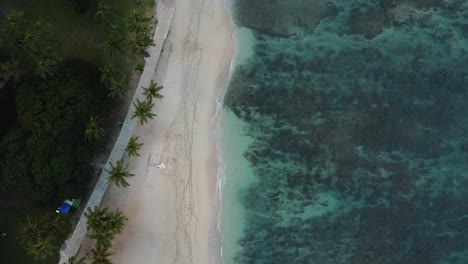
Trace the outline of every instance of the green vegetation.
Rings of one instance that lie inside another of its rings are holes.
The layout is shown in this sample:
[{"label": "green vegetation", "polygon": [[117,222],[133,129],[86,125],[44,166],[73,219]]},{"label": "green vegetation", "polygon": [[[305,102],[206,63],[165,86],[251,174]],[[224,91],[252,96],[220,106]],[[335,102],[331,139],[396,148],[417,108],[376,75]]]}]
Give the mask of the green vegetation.
[{"label": "green vegetation", "polygon": [[92,258],[92,260],[91,264],[112,264],[112,262],[110,260],[110,256],[113,254],[109,251],[109,247],[105,246],[101,244],[97,244],[95,248],[91,250]]},{"label": "green vegetation", "polygon": [[51,33],[51,25],[43,20],[28,20],[24,18],[23,12],[17,11],[13,11],[7,14],[3,32],[6,39],[3,49],[9,51],[10,57],[7,61],[2,63],[2,69],[6,70],[2,77],[2,87],[9,83],[12,79],[15,87],[16,82],[20,80],[21,74],[20,69],[27,72],[32,72],[37,76],[44,78],[54,75],[61,60],[62,59],[58,51],[58,44]]},{"label": "green vegetation", "polygon": [[131,50],[132,55],[138,54],[136,55],[141,55],[145,57],[149,56],[147,49],[148,46],[154,46],[154,43],[153,43],[151,38],[146,34],[139,32],[133,38],[128,41],[128,45]]},{"label": "green vegetation", "polygon": [[143,143],[139,142],[138,141],[139,137],[135,136],[137,137],[133,136],[135,137],[131,137],[127,145],[126,150],[128,154],[130,157],[134,156],[138,156],[139,158],[139,151],[143,145]]},{"label": "green vegetation", "polygon": [[[7,12],[14,10],[19,10],[24,12],[25,17],[32,19],[44,19],[51,24],[51,32],[57,39],[60,44],[60,49],[64,57],[69,58],[78,58],[87,62],[96,63],[102,65],[109,61],[107,54],[103,53],[101,45],[110,33],[116,30],[124,36],[129,36],[129,31],[127,28],[127,19],[135,9],[142,10],[147,10],[155,4],[155,0],[121,0],[101,1],[108,6],[108,17],[116,29],[114,29],[111,24],[101,21],[100,17],[96,16],[100,2],[99,0],[41,0],[40,2],[27,0],[2,0],[0,4],[1,9]],[[123,64],[121,68],[124,69],[134,63],[128,61],[126,55],[119,58],[113,58],[112,60],[117,65]],[[77,12],[75,5],[71,2],[88,2],[85,12]]]},{"label": "green vegetation", "polygon": [[[153,1],[138,1],[131,4],[124,0],[91,2],[84,1],[46,0],[39,4],[24,0],[7,0],[0,3],[0,9],[8,11],[1,21],[0,41],[0,86],[3,93],[13,97],[17,115],[17,120],[3,136],[0,143],[0,190],[6,190],[25,197],[38,204],[47,205],[73,195],[78,196],[82,195],[90,178],[91,169],[88,164],[98,148],[94,142],[104,139],[103,119],[95,117],[102,116],[106,119],[108,111],[115,101],[108,100],[105,95],[115,100],[123,97],[130,88],[127,76],[140,62],[141,56],[135,56],[131,53],[145,55],[146,48],[151,45],[149,19],[142,10]],[[125,48],[125,41],[135,43],[131,49]],[[87,139],[89,143],[83,142],[83,136]],[[153,115],[142,115],[144,119]]]},{"label": "green vegetation", "polygon": [[[47,210],[40,209],[21,203],[22,204],[17,204],[0,207],[0,233],[5,233],[5,237],[0,235],[0,249],[1,263],[35,263],[34,256],[27,254],[26,247],[23,246],[20,241],[20,228],[25,223],[27,223],[29,217],[30,221],[37,221],[42,218],[47,214]],[[70,227],[67,221],[56,233],[52,240],[53,247],[59,248],[63,241],[70,231]],[[53,255],[44,257],[40,263],[57,263],[58,255],[58,250],[53,252]],[[3,204],[6,201],[2,201]]]},{"label": "green vegetation", "polygon": [[108,180],[109,182],[114,184],[118,187],[122,186],[127,187],[131,185],[127,182],[126,178],[134,176],[134,174],[128,172],[128,164],[124,164],[124,160],[120,159],[115,165],[111,163],[110,162],[111,170],[106,170],[109,174]]},{"label": "green vegetation", "polygon": [[64,61],[57,74],[44,81],[41,77],[29,78],[17,89],[16,100],[19,124],[7,133],[0,144],[0,163],[1,169],[0,188],[15,192],[38,204],[48,204],[72,196],[77,197],[81,196],[90,178],[91,168],[88,164],[96,149],[96,144],[83,144],[86,123],[93,114],[102,112],[99,106],[106,98],[92,74],[95,69],[76,61]]},{"label": "green vegetation", "polygon": [[98,19],[99,17],[101,21],[109,23],[111,14],[109,5],[104,1],[100,1],[96,11],[95,15]]},{"label": "green vegetation", "polygon": [[164,96],[160,94],[160,92],[163,88],[163,86],[159,86],[157,83],[152,80],[149,86],[150,87],[144,88],[144,93],[142,94],[146,95],[147,99],[157,98],[158,99],[162,99],[163,97]]},{"label": "green vegetation", "polygon": [[156,114],[152,113],[152,108],[153,108],[155,104],[153,102],[151,98],[141,102],[138,98],[136,103],[134,102],[133,104],[135,108],[134,112],[131,118],[133,118],[131,119],[137,118],[140,120],[140,124],[143,125],[143,124],[148,122],[148,119],[153,119]]},{"label": "green vegetation", "polygon": [[[89,164],[106,139],[104,131],[113,121],[112,108],[120,102],[130,88],[129,80],[138,64],[142,65],[146,50],[152,43],[150,36],[153,29],[150,25],[151,20],[147,14],[153,12],[148,8],[154,4],[154,0],[43,0],[39,1],[19,0],[1,0],[0,5],[0,94],[0,110],[5,121],[0,129],[0,195],[10,195],[22,197],[36,205],[45,208],[55,207],[61,200],[71,197],[82,197],[89,186],[92,170]],[[57,249],[64,237],[54,235],[56,226],[44,218],[32,217],[26,220],[26,213],[20,213],[16,219],[24,223],[18,236],[22,237],[23,250],[8,237],[9,245],[0,247],[0,255],[5,256],[4,251],[15,252],[14,258],[6,259],[8,263],[33,263],[25,254],[25,249],[33,256],[44,263],[56,263]],[[11,210],[0,207],[0,218],[8,217]],[[8,234],[18,231],[18,225],[8,225]],[[130,20],[134,20],[137,13],[139,19],[131,25],[126,25]],[[125,178],[118,184],[125,185]],[[22,212],[24,208],[20,205],[18,210]],[[8,240],[0,238],[0,243]]]},{"label": "green vegetation", "polygon": [[127,19],[127,26],[131,33],[131,37],[129,39],[127,43],[130,49],[132,54],[137,54],[146,57],[150,56],[147,50],[147,46],[154,46],[151,37],[147,34],[149,30],[148,27],[148,23],[151,19],[149,17],[145,17],[141,10],[135,9],[131,13],[131,15]]},{"label": "green vegetation", "polygon": [[97,141],[101,140],[104,136],[104,130],[101,126],[100,128],[100,124],[102,121],[103,120],[97,117],[91,117],[88,123],[87,127],[85,131],[85,138],[88,140],[93,140]]},{"label": "green vegetation", "polygon": [[106,64],[106,65],[100,68],[101,76],[101,82],[108,90],[108,97],[112,98],[117,97],[122,98],[125,94],[130,88],[127,84],[126,76],[122,74],[122,72],[110,64]]},{"label": "green vegetation", "polygon": [[79,259],[74,256],[75,257],[72,257],[69,259],[67,264],[83,264],[85,263],[85,259],[84,257]]},{"label": "green vegetation", "polygon": [[21,243],[26,249],[28,253],[34,256],[35,260],[43,260],[50,256],[53,256],[59,249],[58,245],[54,242],[61,228],[66,225],[65,216],[63,215],[59,215],[43,214],[45,215],[31,219],[28,215],[27,221],[21,224],[19,230],[19,238]]},{"label": "green vegetation", "polygon": [[112,32],[103,44],[103,48],[104,48],[106,52],[108,52],[110,56],[114,56],[123,52],[123,44],[124,38],[116,33],[117,32]]},{"label": "green vegetation", "polygon": [[109,247],[111,243],[115,236],[121,232],[125,226],[127,219],[120,210],[111,211],[106,207],[102,208],[94,207],[93,209],[87,208],[85,215],[88,219],[87,225],[89,230],[91,228],[91,233],[90,237],[96,240],[97,244],[108,245]]},{"label": "green vegetation", "polygon": [[88,207],[85,215],[88,219],[87,226],[92,232],[90,237],[96,240],[95,248],[91,250],[92,264],[111,264],[109,257],[113,254],[109,250],[112,244],[112,241],[117,234],[121,233],[128,219],[124,216],[120,210],[109,211],[107,207],[99,208],[97,206],[92,209]]}]

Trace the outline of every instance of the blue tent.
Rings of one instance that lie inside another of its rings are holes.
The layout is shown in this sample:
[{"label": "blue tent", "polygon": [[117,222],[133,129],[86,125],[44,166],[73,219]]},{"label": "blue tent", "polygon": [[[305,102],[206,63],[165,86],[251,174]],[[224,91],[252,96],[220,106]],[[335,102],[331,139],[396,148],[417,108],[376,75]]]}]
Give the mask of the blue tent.
[{"label": "blue tent", "polygon": [[60,207],[57,209],[57,213],[59,213],[68,214],[71,208],[71,205],[64,202],[65,203],[62,203]]}]

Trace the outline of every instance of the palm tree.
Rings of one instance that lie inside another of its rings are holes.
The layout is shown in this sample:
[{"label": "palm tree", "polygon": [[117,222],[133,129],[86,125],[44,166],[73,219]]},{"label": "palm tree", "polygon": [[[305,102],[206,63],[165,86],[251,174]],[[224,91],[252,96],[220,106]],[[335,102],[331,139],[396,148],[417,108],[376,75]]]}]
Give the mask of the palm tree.
[{"label": "palm tree", "polygon": [[160,92],[163,88],[163,86],[159,86],[157,83],[152,80],[151,81],[150,85],[146,88],[144,88],[144,90],[143,94],[146,95],[147,99],[155,98],[162,99],[163,97],[164,96],[160,94]]},{"label": "palm tree", "polygon": [[0,67],[1,76],[4,81],[7,82],[10,80],[14,81],[13,82],[13,86],[16,87],[16,83],[20,80],[22,75],[22,71],[19,64],[19,61],[13,58],[11,59],[6,61],[1,64]]},{"label": "palm tree", "polygon": [[27,49],[32,53],[34,57],[39,58],[35,61],[47,61],[49,64],[56,65],[60,59],[57,43],[53,36],[51,24],[43,20],[38,20],[34,21],[30,21],[29,25],[25,31],[23,35],[22,43],[23,48]]},{"label": "palm tree", "polygon": [[84,257],[80,259],[77,259],[76,256],[74,256],[69,259],[67,264],[85,264],[85,259]]},{"label": "palm tree", "polygon": [[57,62],[52,59],[48,58],[41,58],[36,61],[36,72],[35,70],[36,75],[42,77],[42,78],[46,78],[48,76],[52,76],[55,72],[57,68]]},{"label": "palm tree", "polygon": [[127,145],[126,150],[129,156],[140,156],[138,152],[141,148],[143,145],[143,143],[138,142],[139,137],[137,136],[135,137],[131,137]]},{"label": "palm tree", "polygon": [[102,245],[111,246],[111,243],[115,235],[109,228],[107,223],[109,219],[110,212],[107,212],[107,208],[100,210],[95,207],[92,211],[88,209],[86,217],[88,217],[88,229],[91,229],[91,233],[89,235],[90,238],[95,239],[97,243]]},{"label": "palm tree", "polygon": [[8,21],[6,25],[6,29],[10,34],[13,38],[17,40],[20,37],[21,33],[24,29],[24,21],[23,17],[24,13],[20,11],[12,11],[8,13],[6,17]]},{"label": "palm tree", "polygon": [[154,104],[151,99],[140,102],[137,98],[137,103],[134,102],[133,105],[135,108],[135,110],[131,118],[132,120],[136,117],[138,117],[141,125],[148,122],[148,119],[153,119],[156,114],[152,113],[152,109],[154,106]]},{"label": "palm tree", "polygon": [[26,248],[27,253],[34,256],[34,258],[36,261],[47,258],[47,257],[51,256],[58,250],[57,246],[53,244],[53,237],[51,236],[47,236],[45,237],[36,237],[33,242],[27,245]]},{"label": "palm tree", "polygon": [[42,235],[41,226],[40,228],[40,223],[35,218],[32,222],[31,219],[28,215],[25,223],[21,223],[19,227],[19,239],[21,244],[27,244],[37,237]]},{"label": "palm tree", "polygon": [[112,264],[111,260],[109,259],[110,257],[113,253],[109,252],[109,247],[102,245],[98,243],[97,245],[96,243],[96,248],[91,250],[92,256],[92,260],[91,264]]},{"label": "palm tree", "polygon": [[51,217],[50,215],[46,215],[39,218],[35,218],[32,220],[28,215],[27,222],[20,224],[19,231],[19,238],[20,242],[25,248],[28,254],[34,255],[36,260],[46,258],[54,254],[58,250],[58,246],[53,243],[54,235],[55,237],[56,232],[63,223],[63,216],[59,216]]},{"label": "palm tree", "polygon": [[103,44],[104,50],[105,50],[110,53],[111,56],[115,56],[113,55],[118,54],[122,51],[122,43],[124,39],[123,37],[114,32],[112,32],[105,42]]},{"label": "palm tree", "polygon": [[99,4],[98,8],[97,6],[97,11],[95,15],[95,17],[99,18],[102,20],[100,21],[109,22],[110,13],[110,9],[109,6],[104,3],[104,1],[100,1]]},{"label": "palm tree", "polygon": [[127,219],[120,210],[112,211],[114,212],[108,211],[107,207],[100,209],[96,205],[93,209],[87,208],[85,215],[88,219],[87,225],[88,229],[92,229],[91,238],[96,239],[97,243],[102,245],[109,246],[111,245],[111,242],[115,235],[121,232],[125,226]]},{"label": "palm tree", "polygon": [[131,50],[132,55],[133,54],[140,54],[144,56],[145,57],[149,57],[149,52],[148,54],[147,48],[150,46],[154,46],[154,44],[152,40],[146,33],[147,32],[138,32],[133,39],[130,39],[127,43]]},{"label": "palm tree", "polygon": [[123,215],[122,211],[118,210],[114,210],[116,211],[112,211],[109,215],[108,225],[107,226],[111,233],[116,234],[118,234],[122,232],[126,224],[126,222],[128,219],[127,217]]},{"label": "palm tree", "polygon": [[110,86],[114,77],[114,75],[117,75],[118,73],[116,69],[111,65],[110,64],[106,64],[106,65],[100,68],[101,76],[101,83],[107,86]]},{"label": "palm tree", "polygon": [[127,188],[130,184],[127,182],[126,178],[134,176],[134,174],[130,173],[128,170],[128,164],[124,165],[124,161],[125,160],[121,159],[115,164],[115,167],[111,162],[110,164],[111,170],[106,170],[109,174],[108,181],[115,184],[118,187],[122,186]]},{"label": "palm tree", "polygon": [[98,228],[102,225],[106,218],[108,214],[108,209],[109,208],[105,207],[101,209],[97,206],[96,206],[92,209],[88,207],[87,210],[84,214],[87,218],[88,219],[87,224],[87,228],[90,229],[94,229]]},{"label": "palm tree", "polygon": [[129,89],[129,87],[127,84],[125,75],[123,75],[118,81],[113,78],[109,81],[111,81],[109,88],[108,86],[110,92],[108,96],[112,98],[113,98],[116,96],[122,98]]},{"label": "palm tree", "polygon": [[102,119],[97,117],[91,117],[88,123],[87,127],[85,131],[85,139],[88,140],[95,140],[97,141],[102,139],[104,135],[104,129],[101,127],[100,126]]},{"label": "palm tree", "polygon": [[89,237],[96,240],[96,243],[109,247],[112,245],[112,240],[114,239],[115,235],[115,234],[106,229],[108,227],[103,226],[101,227],[98,228],[100,229],[92,229],[92,231]]},{"label": "palm tree", "polygon": [[141,11],[137,9],[133,9],[131,14],[127,19],[127,26],[130,30],[131,31],[136,33],[143,32],[147,30],[147,26],[144,24],[150,20],[149,18],[144,17]]},{"label": "palm tree", "polygon": [[61,214],[46,214],[40,218],[40,222],[46,233],[53,233],[60,229],[65,223],[65,215]]}]

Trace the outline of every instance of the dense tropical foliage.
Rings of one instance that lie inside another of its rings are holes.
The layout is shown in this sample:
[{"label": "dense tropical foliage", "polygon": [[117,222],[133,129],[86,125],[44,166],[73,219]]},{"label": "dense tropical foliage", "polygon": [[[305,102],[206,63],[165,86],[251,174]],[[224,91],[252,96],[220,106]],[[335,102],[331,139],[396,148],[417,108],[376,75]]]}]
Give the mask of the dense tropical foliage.
[{"label": "dense tropical foliage", "polygon": [[[83,135],[90,116],[101,111],[98,107],[104,96],[98,85],[89,75],[93,69],[88,65],[77,62],[66,62],[57,74],[44,80],[40,77],[34,77],[26,79],[17,90],[16,102],[19,123],[7,133],[0,144],[0,187],[20,194],[37,203],[45,203],[75,195],[81,194],[89,180],[91,169],[88,163],[95,150],[95,144],[83,144]],[[94,137],[102,134],[98,132]]]},{"label": "dense tropical foliage", "polygon": [[[30,202],[44,210],[49,210],[65,198],[82,197],[89,186],[92,173],[91,162],[105,142],[105,134],[119,118],[112,109],[122,103],[125,96],[130,89],[129,83],[136,65],[143,65],[147,47],[152,45],[150,21],[146,14],[150,12],[147,8],[155,3],[151,0],[111,1],[107,0],[57,0],[29,1],[5,0],[0,2],[0,109],[2,116],[0,130],[0,197],[16,197],[26,204]],[[57,256],[59,243],[54,236],[50,225],[46,225],[44,219],[31,218],[22,224],[20,235],[25,249],[44,263]],[[11,254],[5,257],[5,251],[0,250],[1,260],[11,263],[18,263]],[[74,259],[69,263],[83,263],[84,259]],[[133,30],[129,24],[131,19],[138,29]],[[137,144],[132,153],[139,152]],[[96,248],[101,254],[108,251]],[[125,185],[125,178],[118,184]],[[44,226],[49,230],[44,232]],[[119,219],[118,214],[112,213]]]},{"label": "dense tropical foliage", "polygon": [[20,224],[19,235],[20,242],[24,245],[28,253],[34,256],[35,260],[39,260],[44,259],[54,254],[58,250],[59,246],[54,240],[60,228],[67,226],[63,215],[54,215],[46,214],[41,217],[32,218],[27,217],[26,221]]}]

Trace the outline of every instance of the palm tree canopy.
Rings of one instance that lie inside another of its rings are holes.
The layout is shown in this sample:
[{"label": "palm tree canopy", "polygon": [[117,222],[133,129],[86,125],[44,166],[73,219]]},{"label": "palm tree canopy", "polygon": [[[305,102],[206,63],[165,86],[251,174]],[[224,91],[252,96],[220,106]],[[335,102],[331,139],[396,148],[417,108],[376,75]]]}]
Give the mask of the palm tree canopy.
[{"label": "palm tree canopy", "polygon": [[110,245],[111,240],[115,237],[116,234],[120,233],[123,229],[128,218],[124,216],[120,210],[110,211],[105,207],[101,209],[96,206],[92,209],[88,207],[85,215],[88,219],[87,223],[88,229],[92,229],[91,238],[96,239],[99,244],[104,245]]},{"label": "palm tree canopy", "polygon": [[111,83],[114,77],[114,76],[118,74],[117,70],[111,65],[110,64],[106,64],[106,65],[100,68],[101,76],[101,83],[107,86],[110,86]]},{"label": "palm tree canopy", "polygon": [[85,131],[85,139],[90,140],[100,140],[103,138],[104,134],[104,129],[101,127],[100,126],[102,119],[101,119],[97,117],[91,117],[88,123],[87,127]]},{"label": "palm tree canopy", "polygon": [[139,118],[141,126],[142,125],[148,122],[148,119],[153,119],[156,114],[152,113],[152,109],[154,106],[154,102],[153,104],[152,99],[146,100],[142,102],[137,99],[137,100],[136,104],[135,101],[133,104],[135,108],[134,112],[131,118],[132,119],[137,118],[135,117]]},{"label": "palm tree canopy", "polygon": [[24,13],[20,11],[11,11],[6,16],[8,23],[6,23],[6,29],[15,39],[20,36],[22,31],[24,30],[25,22],[24,18]]},{"label": "palm tree canopy", "polygon": [[26,246],[26,250],[28,254],[33,255],[35,260],[37,261],[43,259],[45,259],[50,256],[54,254],[58,248],[57,246],[52,243],[53,238],[52,236],[49,236],[45,237],[40,237],[35,240],[35,242],[30,244]]},{"label": "palm tree canopy", "polygon": [[147,32],[138,32],[135,36],[135,37],[129,40],[127,44],[130,48],[132,54],[139,54],[145,56],[143,57],[148,57],[149,55],[147,49],[149,46],[153,46],[155,45],[150,37],[145,33]]},{"label": "palm tree canopy", "polygon": [[25,248],[28,254],[34,255],[36,260],[45,258],[53,254],[58,250],[59,246],[53,243],[54,237],[59,228],[64,225],[64,215],[53,215],[47,214],[37,218],[32,219],[28,216],[25,223],[20,224],[19,231],[19,238],[20,242]]},{"label": "palm tree canopy", "polygon": [[6,61],[0,64],[0,70],[1,78],[6,82],[12,79],[15,83],[19,81],[21,77],[22,73],[22,71],[20,67],[19,61],[13,58],[11,59]]},{"label": "palm tree canopy", "polygon": [[131,137],[127,145],[126,150],[129,156],[140,156],[138,152],[140,152],[139,151],[143,145],[143,143],[139,142],[138,141],[139,137],[138,136],[134,137]]},{"label": "palm tree canopy", "polygon": [[130,88],[127,84],[125,75],[121,75],[120,80],[117,80],[113,78],[109,81],[111,81],[109,88],[109,97],[113,98],[116,96],[122,98],[125,94]]},{"label": "palm tree canopy", "polygon": [[133,9],[135,10],[132,10],[131,14],[127,19],[127,26],[130,30],[131,31],[137,33],[147,31],[147,27],[146,23],[151,19],[146,17],[145,17],[142,12],[138,9]]},{"label": "palm tree canopy", "polygon": [[96,246],[96,248],[91,250],[92,257],[92,261],[91,264],[112,264],[110,257],[113,253],[110,252],[108,247],[98,243]]},{"label": "palm tree canopy", "polygon": [[69,259],[67,264],[83,264],[85,263],[85,259],[84,257],[80,259],[76,258],[76,256],[74,256]]},{"label": "palm tree canopy", "polygon": [[113,56],[121,52],[123,47],[122,45],[123,43],[124,38],[116,33],[117,32],[112,32],[103,44],[104,49],[108,52],[109,52],[111,56]]},{"label": "palm tree canopy", "polygon": [[146,88],[144,88],[144,90],[143,94],[146,95],[147,99],[154,98],[162,99],[163,97],[160,92],[163,88],[163,86],[159,86],[157,83],[152,80],[151,81],[150,85]]},{"label": "palm tree canopy", "polygon": [[108,214],[108,209],[109,208],[105,207],[101,209],[96,206],[92,209],[88,207],[86,212],[84,213],[88,220],[87,223],[88,229],[90,228],[94,229],[98,227],[103,224]]},{"label": "palm tree canopy", "polygon": [[115,165],[111,163],[110,164],[111,170],[106,170],[109,174],[108,181],[115,184],[116,186],[121,187],[119,186],[127,187],[130,185],[129,184],[126,179],[126,178],[134,176],[134,174],[130,173],[128,170],[128,164],[124,164],[124,160],[120,159]]},{"label": "palm tree canopy", "polygon": [[95,15],[95,17],[97,17],[101,19],[102,21],[109,22],[110,13],[110,9],[109,6],[104,3],[104,1],[100,1],[98,7],[97,6],[97,11]]}]

